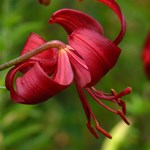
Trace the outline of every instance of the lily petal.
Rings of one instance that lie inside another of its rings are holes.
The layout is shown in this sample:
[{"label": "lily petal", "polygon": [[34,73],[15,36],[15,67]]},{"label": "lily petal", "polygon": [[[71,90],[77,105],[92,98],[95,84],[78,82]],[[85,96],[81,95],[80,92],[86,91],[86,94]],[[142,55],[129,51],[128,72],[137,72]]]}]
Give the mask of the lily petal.
[{"label": "lily petal", "polygon": [[118,45],[124,36],[126,31],[126,22],[121,10],[119,6],[115,1],[116,0],[96,0],[98,1],[105,4],[106,5],[111,8],[118,17],[120,21],[121,25],[121,29],[120,32],[114,41],[114,43]]},{"label": "lily petal", "polygon": [[116,63],[120,53],[120,49],[113,43],[100,34],[94,31],[86,29],[79,29],[75,31],[69,36],[69,44],[78,52],[85,62],[91,74],[91,81],[90,86],[94,85],[95,84],[112,68]]},{"label": "lily petal", "polygon": [[[28,59],[28,61],[30,60],[34,60],[39,62],[43,68],[47,73],[51,73],[53,71],[51,71],[53,66],[56,65],[57,59],[57,52],[55,48],[51,49],[49,49],[37,55],[32,57],[33,58]],[[23,55],[33,50],[34,49],[35,49],[46,43],[46,42],[43,38],[38,35],[34,33],[31,33],[28,38],[22,50],[20,55]],[[25,69],[24,70],[25,72]]]},{"label": "lily petal", "polygon": [[[66,83],[65,84],[61,84],[55,81],[45,73],[40,64],[36,62],[34,65],[30,62],[27,62],[11,69],[8,73],[6,79],[6,84],[8,88],[10,91],[11,98],[16,102],[18,103],[31,104],[35,104],[40,103],[47,100],[47,99],[52,97],[63,90],[67,88],[71,83],[71,81]],[[14,78],[17,72],[18,72],[22,69],[29,66],[32,68],[21,77],[17,78],[16,83],[16,89],[15,91],[13,83],[14,83]]]},{"label": "lily petal", "polygon": [[[39,35],[32,32],[32,34],[31,32],[27,40],[26,41],[26,42],[22,50],[20,55],[24,55],[24,54],[29,52],[32,51],[32,50],[37,48],[46,43],[46,41],[41,37]],[[43,52],[39,54],[32,57],[31,59],[34,60],[38,60],[36,61],[43,59],[49,60],[49,59],[53,58],[55,54],[55,50],[50,49],[48,50]]]},{"label": "lily petal", "polygon": [[53,80],[58,83],[63,85],[67,85],[71,84],[71,83],[73,80],[74,76],[70,62],[67,54],[65,50],[63,49],[64,50],[59,50],[61,51],[57,54],[59,55],[58,58],[57,67],[53,77]]},{"label": "lily petal", "polygon": [[91,29],[96,31],[100,33],[101,34],[103,34],[103,29],[100,23],[96,20],[90,16],[80,11],[75,10],[71,9],[62,9],[57,11],[51,16],[51,17],[49,21],[49,23],[57,23],[61,25],[67,32],[69,34],[70,34],[75,30],[79,28],[91,28]]},{"label": "lily petal", "polygon": [[67,52],[68,55],[72,66],[74,71],[75,71],[75,77],[78,82],[78,85],[79,83],[81,87],[86,87],[84,86],[91,82],[91,75],[89,71],[87,66],[82,58],[80,58],[76,51],[69,46],[68,47],[69,50]]}]

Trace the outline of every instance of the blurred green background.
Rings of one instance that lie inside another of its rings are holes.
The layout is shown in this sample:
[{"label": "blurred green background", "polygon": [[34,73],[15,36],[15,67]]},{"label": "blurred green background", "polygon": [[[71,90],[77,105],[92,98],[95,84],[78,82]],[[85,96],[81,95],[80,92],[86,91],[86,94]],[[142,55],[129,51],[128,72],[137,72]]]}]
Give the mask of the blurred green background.
[{"label": "blurred green background", "polygon": [[[0,150],[83,150],[150,150],[150,94],[150,81],[148,81],[144,72],[141,57],[142,50],[145,39],[150,26],[150,8],[149,10],[150,0],[117,0],[126,18],[127,24],[127,32],[123,40],[119,46],[123,50],[117,64],[95,87],[108,93],[111,88],[115,88],[118,92],[128,86],[133,87],[133,92],[124,98],[127,104],[127,115],[131,122],[131,125],[122,124],[121,119],[113,114],[102,108],[92,101],[92,98],[88,97],[92,107],[101,125],[112,134],[113,138],[112,140],[107,139],[101,134],[98,140],[93,137],[85,126],[86,122],[86,118],[74,85],[42,104],[31,106],[13,103],[10,98],[8,91],[2,88],[0,90]],[[62,41],[67,42],[67,35],[59,25],[49,25],[48,20],[52,13],[57,10],[65,7],[74,8],[85,12],[96,18],[103,25],[106,37],[113,40],[119,31],[120,28],[118,20],[111,10],[107,7],[100,3],[98,3],[93,0],[85,0],[82,2],[78,2],[75,0],[52,0],[51,5],[47,7],[39,4],[36,0],[1,0],[0,9],[0,64],[17,57],[19,54],[30,32],[34,32],[49,40],[57,39]],[[0,86],[5,86],[5,76],[8,70],[8,68],[0,73]]]}]

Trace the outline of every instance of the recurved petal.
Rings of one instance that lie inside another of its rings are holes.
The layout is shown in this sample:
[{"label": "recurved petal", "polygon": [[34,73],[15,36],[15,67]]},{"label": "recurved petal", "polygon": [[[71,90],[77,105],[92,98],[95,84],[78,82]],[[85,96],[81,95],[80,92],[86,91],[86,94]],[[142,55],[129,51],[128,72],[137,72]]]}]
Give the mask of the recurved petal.
[{"label": "recurved petal", "polygon": [[[30,34],[27,40],[26,41],[26,42],[22,50],[20,55],[22,55],[31,51],[34,49],[35,49],[46,43],[46,41],[41,37],[37,34],[33,33],[30,33]],[[49,49],[39,54],[32,57],[31,59],[33,60],[42,61],[42,60],[45,61],[51,61],[51,59],[52,59],[57,56],[55,56],[56,54],[56,50],[54,47],[53,49]]]},{"label": "recurved petal", "polygon": [[[11,70],[8,74],[6,81],[7,86],[10,91],[11,98],[16,102],[18,103],[31,104],[36,104],[47,100],[47,99],[52,97],[69,86],[69,84],[61,84],[57,82],[55,82],[52,78],[47,75],[39,64],[40,63],[31,64],[31,62],[27,62],[27,63],[22,64],[19,66],[12,69]],[[16,91],[14,88],[14,78],[17,72],[18,72],[25,67],[26,67],[29,66],[32,68],[29,71],[22,76],[16,79]]]},{"label": "recurved petal", "polygon": [[126,22],[121,10],[119,5],[114,1],[116,0],[96,0],[103,3],[112,9],[116,15],[117,15],[119,19],[121,24],[121,28],[120,32],[114,41],[115,44],[119,44],[120,42],[123,38],[125,34],[126,30]]},{"label": "recurved petal", "polygon": [[75,76],[76,80],[81,87],[85,87],[87,84],[91,82],[91,75],[89,71],[87,66],[82,58],[78,55],[76,51],[69,46],[68,45],[68,49],[67,53],[69,57],[71,64],[75,73]]},{"label": "recurved petal", "polygon": [[[56,64],[57,60],[57,52],[55,48],[51,49],[49,49],[39,54],[34,56],[27,61],[32,60],[34,60],[39,62],[42,66],[44,70],[48,73],[50,72],[51,74],[51,68]],[[20,55],[24,55],[24,54],[29,52],[32,51],[32,50],[37,48],[46,43],[46,42],[43,38],[38,35],[34,33],[31,33],[28,38],[22,50]]]},{"label": "recurved petal", "polygon": [[75,30],[79,28],[91,28],[91,29],[96,31],[100,33],[101,34],[103,34],[103,29],[100,23],[96,20],[90,16],[80,11],[75,10],[71,9],[67,9],[69,8],[65,9],[62,9],[57,11],[53,14],[49,20],[49,23],[57,23],[61,25],[68,33],[69,34],[70,34]]},{"label": "recurved petal", "polygon": [[20,70],[27,67],[32,67],[34,64],[35,63],[31,61],[26,63],[25,63],[11,69],[9,71],[6,76],[5,83],[6,87],[10,92],[11,97],[13,101],[20,103],[23,103],[24,101],[24,99],[18,95],[19,94],[15,91],[14,86],[14,79],[17,72],[19,72],[19,70]]},{"label": "recurved petal", "polygon": [[103,36],[92,30],[84,29],[78,29],[69,36],[69,44],[78,52],[85,62],[91,75],[91,83],[88,85],[93,85],[99,81],[115,64],[116,63],[120,53],[120,49],[113,43],[107,39]]}]

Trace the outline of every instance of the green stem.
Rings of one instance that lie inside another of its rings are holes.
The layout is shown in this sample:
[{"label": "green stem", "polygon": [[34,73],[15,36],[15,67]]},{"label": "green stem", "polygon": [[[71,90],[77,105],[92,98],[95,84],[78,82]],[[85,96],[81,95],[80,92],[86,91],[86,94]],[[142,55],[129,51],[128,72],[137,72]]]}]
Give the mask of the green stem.
[{"label": "green stem", "polygon": [[56,40],[52,40],[54,41],[49,41],[46,43],[35,49],[34,49],[31,51],[25,54],[10,61],[5,63],[0,66],[0,71],[8,68],[12,66],[22,62],[42,52],[51,48],[57,48],[58,50],[63,49],[66,47],[66,43],[65,45],[63,42]]}]

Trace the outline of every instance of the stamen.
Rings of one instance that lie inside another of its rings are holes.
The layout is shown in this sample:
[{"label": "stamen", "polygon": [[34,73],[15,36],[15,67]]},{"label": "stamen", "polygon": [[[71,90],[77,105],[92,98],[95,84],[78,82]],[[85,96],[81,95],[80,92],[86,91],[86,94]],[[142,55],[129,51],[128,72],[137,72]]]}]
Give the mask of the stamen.
[{"label": "stamen", "polygon": [[[116,103],[120,106],[121,106],[122,110],[123,111],[117,110],[117,111],[109,107],[103,103],[97,98],[100,98],[96,95],[98,94],[96,93],[90,88],[86,88],[87,92],[91,95],[96,102],[105,108],[113,113],[118,114],[125,122],[125,123],[129,124],[129,123],[126,117],[125,118],[126,110],[126,106],[124,101],[120,98],[118,98],[115,100],[109,100]],[[114,96],[114,98],[116,98],[115,96],[117,95],[122,95],[120,94],[116,94],[118,93],[114,90],[112,90],[112,93]],[[122,92],[120,93],[124,93],[126,92]],[[99,92],[98,90],[97,92]]]},{"label": "stamen", "polygon": [[102,133],[107,137],[110,139],[112,139],[112,136],[105,130],[98,124],[96,124],[96,129]]},{"label": "stamen", "polygon": [[121,102],[118,102],[119,106],[122,108],[122,112],[123,112],[125,116],[126,114],[126,103],[122,100],[120,99],[119,101]]},{"label": "stamen", "polygon": [[102,99],[105,100],[113,100],[115,102],[114,100],[128,94],[132,91],[132,88],[130,87],[128,87],[121,92],[122,93],[116,94],[115,95],[116,91],[113,89],[111,89],[111,91],[113,94],[114,95],[106,93],[96,90],[94,87],[89,88],[94,92],[97,97]]},{"label": "stamen", "polygon": [[[123,107],[122,108],[122,112],[124,113],[125,116],[126,112],[126,105],[124,101],[120,98],[117,98],[117,99],[119,106]],[[116,91],[113,89],[111,91],[113,95],[116,95],[114,96],[118,95]],[[128,90],[130,89],[125,88]]]},{"label": "stamen", "polygon": [[118,103],[119,106],[122,107],[122,111],[124,114],[125,116],[126,112],[126,105],[124,101],[119,97],[121,97],[125,95],[130,93],[132,91],[131,87],[128,87],[122,91],[122,92],[118,94],[114,89],[111,89],[112,94],[105,93],[101,91],[96,90],[94,87],[89,88],[90,92],[91,90],[92,92],[96,97],[101,99],[104,100],[108,100],[115,103]]},{"label": "stamen", "polygon": [[88,121],[86,125],[87,125],[87,127],[93,135],[97,138],[99,138],[99,136],[95,130],[91,125],[91,116],[96,124],[96,128],[99,132],[103,133],[106,137],[111,138],[112,138],[110,134],[109,136],[109,133],[100,126],[90,106],[83,91],[82,92],[82,87],[80,87],[80,83],[79,85],[77,81],[75,81],[75,83],[79,96],[80,96],[80,100],[84,109],[86,116]]},{"label": "stamen", "polygon": [[105,108],[113,113],[117,114],[117,111],[114,110],[107,106],[98,99],[94,94],[95,93],[91,93],[93,92],[89,90],[91,89],[86,88],[88,89],[86,89],[88,92],[93,98],[96,102]]},{"label": "stamen", "polygon": [[87,127],[94,136],[95,136],[98,140],[99,136],[92,126],[88,123],[86,125]]},{"label": "stamen", "polygon": [[118,98],[119,98],[130,93],[131,93],[132,89],[131,87],[128,87],[124,89],[121,93],[117,94],[117,92],[113,89],[111,89],[111,91],[117,99]]},{"label": "stamen", "polygon": [[122,111],[118,110],[118,113],[124,121],[125,123],[129,125],[130,124],[126,117],[125,116]]}]

